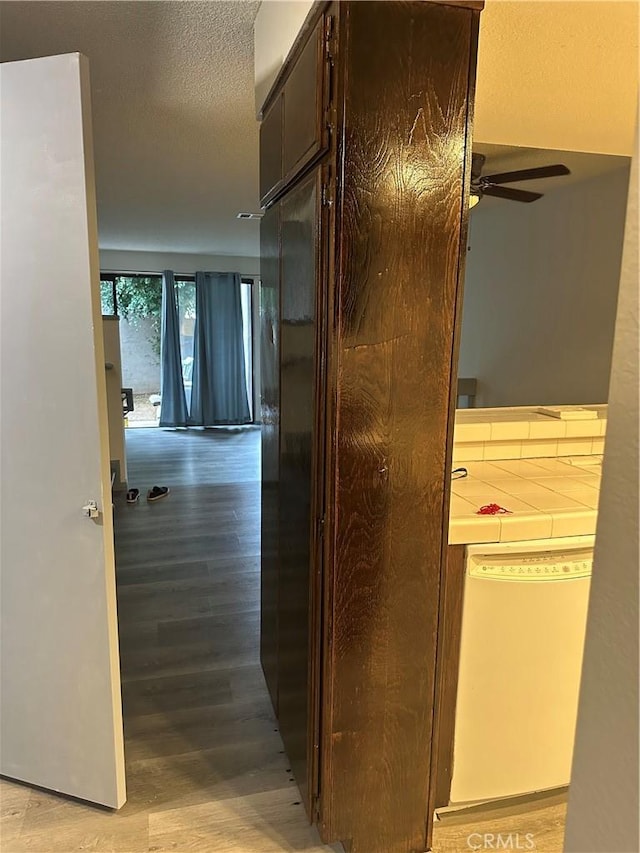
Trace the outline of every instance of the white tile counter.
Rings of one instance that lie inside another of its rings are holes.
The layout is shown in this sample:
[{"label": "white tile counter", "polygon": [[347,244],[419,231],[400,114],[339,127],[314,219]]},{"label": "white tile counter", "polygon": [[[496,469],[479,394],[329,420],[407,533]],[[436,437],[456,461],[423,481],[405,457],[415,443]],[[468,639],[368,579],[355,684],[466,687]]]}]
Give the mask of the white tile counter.
[{"label": "white tile counter", "polygon": [[568,411],[584,408],[593,414],[592,419],[562,420],[540,414],[537,407],[525,407],[473,409],[460,409],[456,411],[454,438],[454,463],[463,464],[468,461],[489,461],[511,459],[529,459],[602,454],[606,432],[607,414],[606,404],[581,407],[569,406],[561,407]]},{"label": "white tile counter", "polygon": [[[456,467],[463,466],[468,470],[468,477],[453,480],[449,532],[449,544],[470,544],[591,534],[595,532],[602,460],[601,454],[564,457],[483,461],[456,461]],[[507,514],[493,515],[477,515],[477,509],[491,502],[511,511]]]}]

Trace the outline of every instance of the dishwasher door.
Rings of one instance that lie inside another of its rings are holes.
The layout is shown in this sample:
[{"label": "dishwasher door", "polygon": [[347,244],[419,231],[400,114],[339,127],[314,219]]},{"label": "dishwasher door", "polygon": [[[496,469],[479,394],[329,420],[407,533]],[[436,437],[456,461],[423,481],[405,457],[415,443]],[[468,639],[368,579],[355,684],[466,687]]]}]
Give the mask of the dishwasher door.
[{"label": "dishwasher door", "polygon": [[455,725],[453,771],[450,799],[453,805],[515,796],[567,785],[570,778],[594,541],[593,535],[468,547],[463,607],[459,677]]}]

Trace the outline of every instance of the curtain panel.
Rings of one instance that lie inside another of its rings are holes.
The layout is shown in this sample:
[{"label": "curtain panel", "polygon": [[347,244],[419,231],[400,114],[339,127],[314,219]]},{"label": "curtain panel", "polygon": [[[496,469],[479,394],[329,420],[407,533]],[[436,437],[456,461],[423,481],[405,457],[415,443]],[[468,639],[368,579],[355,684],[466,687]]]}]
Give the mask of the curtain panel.
[{"label": "curtain panel", "polygon": [[164,427],[185,427],[188,423],[188,411],[183,380],[177,298],[174,273],[169,270],[163,271],[162,296],[161,340],[161,401],[159,426]]},{"label": "curtain panel", "polygon": [[196,426],[232,425],[251,423],[251,418],[247,393],[244,353],[240,274],[234,273],[196,272],[196,315],[194,335],[194,358],[189,425]]}]

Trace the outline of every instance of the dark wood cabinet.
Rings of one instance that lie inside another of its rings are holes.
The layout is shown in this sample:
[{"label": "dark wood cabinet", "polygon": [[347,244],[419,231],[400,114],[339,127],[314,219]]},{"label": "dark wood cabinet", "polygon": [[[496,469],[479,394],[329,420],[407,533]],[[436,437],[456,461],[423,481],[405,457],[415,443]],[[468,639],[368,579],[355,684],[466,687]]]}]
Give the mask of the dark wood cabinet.
[{"label": "dark wood cabinet", "polygon": [[325,30],[331,27],[332,17],[320,15],[312,30],[294,53],[288,64],[286,78],[267,100],[263,109],[260,137],[260,190],[261,202],[264,206],[281,194],[288,184],[295,180],[328,144],[328,128],[324,120],[325,92],[329,81],[330,67],[330,57],[326,49]]},{"label": "dark wood cabinet", "polygon": [[261,224],[260,349],[261,381],[261,464],[262,468],[261,511],[262,526],[261,545],[261,658],[266,680],[274,707],[278,711],[279,550],[279,520],[280,439],[280,349],[279,345],[280,311],[280,206],[275,205],[267,210]]},{"label": "dark wood cabinet", "polygon": [[283,164],[285,178],[292,178],[318,153],[323,143],[322,112],[322,83],[324,71],[323,40],[323,19],[320,19],[310,36],[284,86]]},{"label": "dark wood cabinet", "polygon": [[287,753],[308,809],[312,809],[316,774],[314,746],[308,743],[317,714],[308,687],[315,677],[310,641],[313,625],[311,565],[318,565],[317,552],[319,543],[316,519],[321,501],[322,480],[316,473],[321,461],[318,452],[322,405],[318,395],[323,383],[318,378],[322,361],[323,306],[317,302],[322,293],[320,255],[323,242],[322,169],[319,165],[287,194],[266,210],[261,226],[262,511],[261,658],[272,701],[276,708]]},{"label": "dark wood cabinet", "polygon": [[280,420],[280,480],[279,489],[280,547],[279,698],[278,716],[287,753],[303,797],[311,808],[311,784],[309,764],[310,700],[309,696],[311,567],[314,563],[316,503],[314,488],[315,450],[317,439],[316,361],[318,350],[318,314],[316,300],[319,289],[317,260],[319,247],[320,168],[316,169],[283,198],[281,204],[281,317],[280,373],[281,377]]},{"label": "dark wood cabinet", "polygon": [[281,92],[274,100],[265,114],[260,127],[260,197],[264,204],[281,184],[283,176],[283,129],[282,125],[283,117],[283,95]]},{"label": "dark wood cabinet", "polygon": [[262,225],[263,347],[268,366],[263,393],[263,665],[291,765],[310,816],[327,842],[341,840],[351,853],[410,853],[427,848],[431,819],[438,624],[445,562],[458,332],[468,209],[472,102],[479,13],[477,3],[395,2],[346,2],[318,5],[267,101],[265,123],[277,102],[282,102],[282,179],[270,191]]}]

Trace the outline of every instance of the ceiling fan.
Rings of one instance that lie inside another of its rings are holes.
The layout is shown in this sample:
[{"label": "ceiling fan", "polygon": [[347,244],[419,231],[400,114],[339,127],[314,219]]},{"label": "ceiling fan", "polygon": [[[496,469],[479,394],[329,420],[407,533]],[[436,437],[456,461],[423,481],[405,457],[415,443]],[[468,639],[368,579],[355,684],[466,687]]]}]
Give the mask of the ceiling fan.
[{"label": "ceiling fan", "polygon": [[470,207],[475,206],[484,195],[515,201],[529,203],[538,200],[544,194],[503,186],[509,183],[561,176],[570,174],[570,170],[563,164],[558,164],[483,176],[482,171],[486,159],[485,155],[473,153],[472,158]]}]

